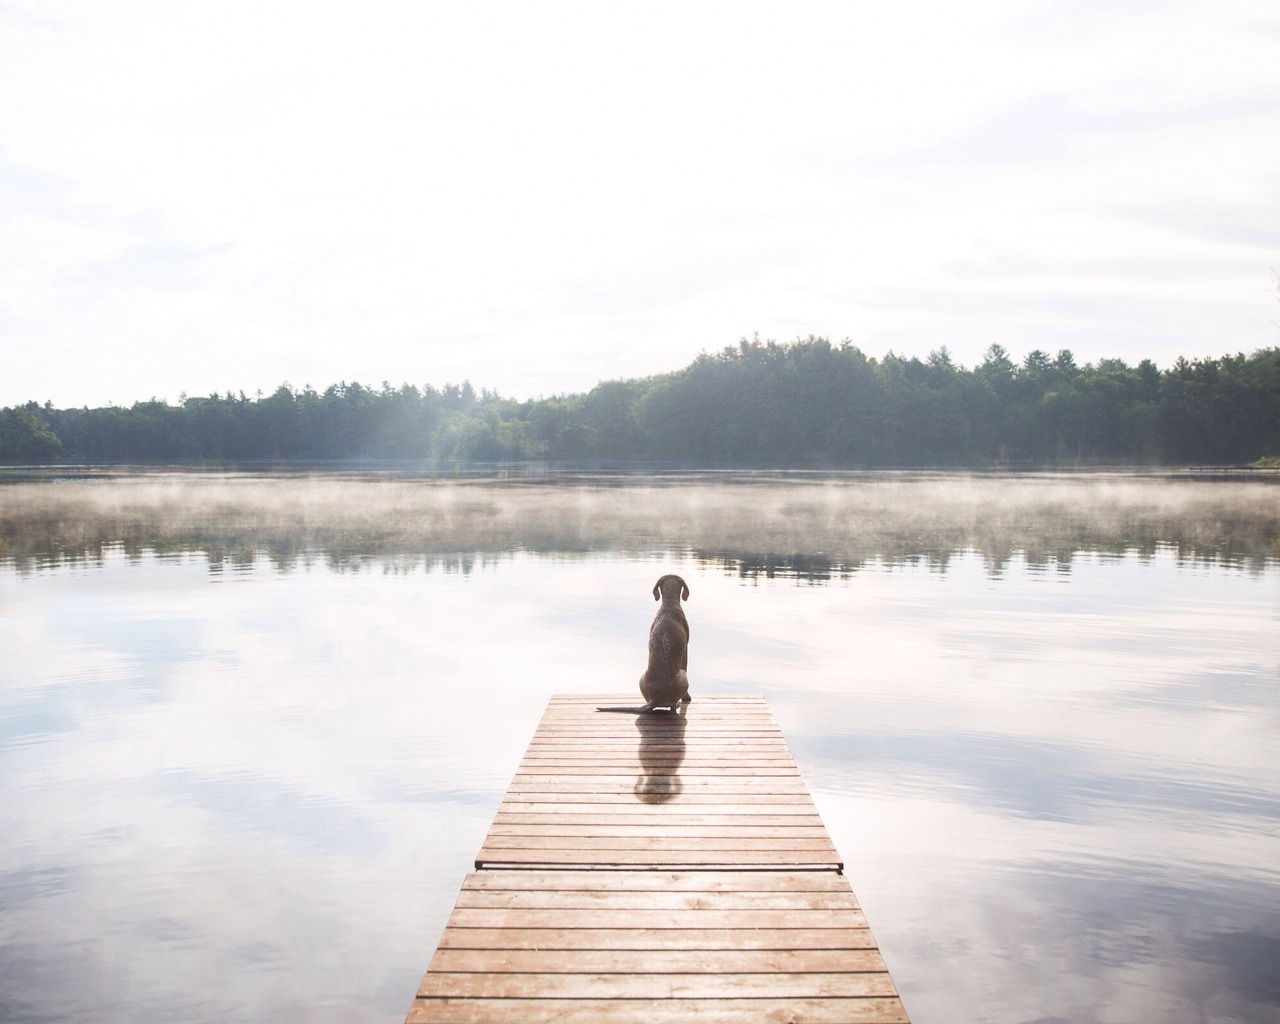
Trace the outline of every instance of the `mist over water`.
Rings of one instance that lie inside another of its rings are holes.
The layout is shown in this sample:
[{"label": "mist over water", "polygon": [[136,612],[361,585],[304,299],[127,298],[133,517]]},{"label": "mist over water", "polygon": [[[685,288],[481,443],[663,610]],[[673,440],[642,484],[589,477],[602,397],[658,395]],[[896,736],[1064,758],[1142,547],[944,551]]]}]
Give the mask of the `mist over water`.
[{"label": "mist over water", "polygon": [[138,477],[18,482],[2,488],[0,556],[23,571],[56,561],[97,560],[113,545],[133,554],[201,551],[215,564],[250,564],[261,555],[285,572],[318,557],[335,565],[368,562],[393,567],[530,551],[551,555],[611,550],[629,556],[673,551],[736,568],[744,575],[779,573],[820,579],[855,570],[869,562],[929,561],[941,568],[958,552],[976,551],[997,567],[1018,554],[1034,565],[1067,565],[1078,551],[1152,554],[1162,545],[1189,559],[1214,559],[1255,567],[1280,555],[1280,475],[1267,481],[1231,482],[1118,474],[967,475],[962,473],[784,474],[704,474],[657,477],[566,476],[549,479],[468,480],[414,479],[359,474],[295,476],[211,473],[159,473]]},{"label": "mist over water", "polygon": [[693,693],[764,692],[826,821],[916,1024],[958,1021],[1275,1021],[1280,1018],[1280,644],[1280,489],[1266,483],[1106,476],[596,477],[499,481],[178,473],[0,484],[0,976],[0,1020],[400,1021],[490,820],[550,694],[593,691],[636,697],[656,576],[674,570],[688,579]]}]

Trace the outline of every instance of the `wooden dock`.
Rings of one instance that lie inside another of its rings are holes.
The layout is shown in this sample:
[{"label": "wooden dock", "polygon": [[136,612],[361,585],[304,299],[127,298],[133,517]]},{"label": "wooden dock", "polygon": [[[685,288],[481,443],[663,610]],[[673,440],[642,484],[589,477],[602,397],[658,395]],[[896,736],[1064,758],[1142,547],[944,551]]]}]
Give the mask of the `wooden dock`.
[{"label": "wooden dock", "polygon": [[596,712],[596,707],[632,703],[628,696],[553,696],[488,832],[407,1017],[408,1024],[580,1022],[784,1022],[822,1024],[907,1022],[905,1011],[819,816],[763,697],[699,695],[683,714],[634,715]]}]

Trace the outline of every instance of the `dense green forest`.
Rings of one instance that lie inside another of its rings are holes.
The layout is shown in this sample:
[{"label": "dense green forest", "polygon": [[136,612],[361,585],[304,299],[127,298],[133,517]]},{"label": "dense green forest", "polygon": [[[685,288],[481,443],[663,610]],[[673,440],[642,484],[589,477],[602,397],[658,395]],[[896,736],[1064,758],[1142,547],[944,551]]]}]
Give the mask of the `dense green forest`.
[{"label": "dense green forest", "polygon": [[1071,352],[1031,352],[1019,364],[995,344],[973,369],[955,364],[944,348],[924,360],[889,355],[877,361],[853,346],[812,337],[787,344],[752,340],[699,358],[677,372],[639,379],[605,381],[586,393],[515,402],[465,384],[443,386],[334,384],[322,392],[283,384],[272,395],[184,397],[176,404],[152,399],[126,407],[60,409],[34,402],[0,411],[0,462],[169,463],[355,459],[633,461],[704,466],[942,467],[1021,463],[1239,464],[1280,455],[1280,347],[1220,358],[1181,359],[1163,371],[1148,359],[1133,367],[1116,358],[1078,366]]}]

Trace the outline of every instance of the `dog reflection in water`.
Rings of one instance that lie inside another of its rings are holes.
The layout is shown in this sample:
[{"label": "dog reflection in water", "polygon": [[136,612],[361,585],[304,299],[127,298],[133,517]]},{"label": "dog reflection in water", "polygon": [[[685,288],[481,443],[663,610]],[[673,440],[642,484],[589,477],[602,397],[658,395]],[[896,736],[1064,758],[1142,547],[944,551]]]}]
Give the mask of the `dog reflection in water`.
[{"label": "dog reflection in water", "polygon": [[679,772],[686,750],[685,739],[686,715],[675,712],[664,714],[646,714],[638,716],[635,723],[639,734],[638,755],[642,773],[636,780],[633,790],[637,798],[643,803],[654,804],[670,801],[680,793],[683,787]]}]

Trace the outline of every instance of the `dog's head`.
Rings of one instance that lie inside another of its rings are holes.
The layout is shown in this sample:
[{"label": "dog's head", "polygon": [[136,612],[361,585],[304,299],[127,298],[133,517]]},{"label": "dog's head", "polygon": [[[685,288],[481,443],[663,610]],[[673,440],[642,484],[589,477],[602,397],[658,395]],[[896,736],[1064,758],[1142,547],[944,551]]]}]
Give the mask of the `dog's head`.
[{"label": "dog's head", "polygon": [[653,589],[654,600],[660,600],[664,594],[674,595],[678,589],[681,600],[688,600],[690,592],[688,586],[680,576],[672,574],[667,574],[658,579]]}]

